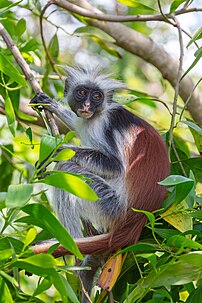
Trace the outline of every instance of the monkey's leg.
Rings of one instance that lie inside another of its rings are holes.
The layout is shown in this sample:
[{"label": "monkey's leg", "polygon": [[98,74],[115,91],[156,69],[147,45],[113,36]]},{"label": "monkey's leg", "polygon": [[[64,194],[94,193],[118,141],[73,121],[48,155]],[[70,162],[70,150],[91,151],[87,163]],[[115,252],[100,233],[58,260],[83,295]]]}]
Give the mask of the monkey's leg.
[{"label": "monkey's leg", "polygon": [[82,168],[77,164],[72,161],[63,161],[56,164],[56,170],[73,173],[80,174],[87,177],[87,178],[91,178],[93,182],[86,181],[93,190],[94,190],[100,199],[95,202],[90,202],[77,197],[73,195],[58,189],[55,190],[54,197],[54,207],[58,216],[62,223],[69,231],[71,235],[78,238],[82,236],[81,231],[79,232],[81,228],[81,224],[79,218],[83,219],[84,221],[91,222],[95,227],[99,233],[108,232],[111,225],[124,211],[124,206],[121,202],[115,190],[102,178]]},{"label": "monkey's leg", "polygon": [[91,267],[91,270],[84,270],[80,272],[80,277],[82,281],[82,303],[84,303],[89,302],[88,297],[89,296],[90,296],[93,283],[94,277],[98,269],[101,265],[100,259],[98,256],[86,255],[84,260],[82,264],[80,265],[87,267]]}]

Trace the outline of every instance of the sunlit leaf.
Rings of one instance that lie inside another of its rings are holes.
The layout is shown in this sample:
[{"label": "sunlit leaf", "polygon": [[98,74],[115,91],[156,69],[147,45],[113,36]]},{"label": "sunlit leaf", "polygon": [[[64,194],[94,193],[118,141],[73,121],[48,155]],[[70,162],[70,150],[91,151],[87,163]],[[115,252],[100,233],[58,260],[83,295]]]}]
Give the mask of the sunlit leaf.
[{"label": "sunlit leaf", "polygon": [[72,150],[68,148],[62,150],[54,157],[54,161],[65,161],[69,160],[75,155],[75,151]]},{"label": "sunlit leaf", "polygon": [[119,0],[117,1],[127,6],[133,7],[137,9],[139,14],[141,12],[138,10],[141,10],[143,14],[145,12],[146,14],[146,11],[154,11],[156,10],[152,7],[146,5],[138,1],[132,0]]},{"label": "sunlit leaf", "polygon": [[75,136],[75,132],[73,131],[69,131],[65,136],[63,140],[63,143],[66,144],[70,142],[73,138]]},{"label": "sunlit leaf", "polygon": [[0,257],[0,261],[5,260],[11,258],[14,252],[13,249],[9,248],[11,249],[6,249],[2,251],[1,250]]},{"label": "sunlit leaf", "polygon": [[24,241],[24,245],[25,247],[32,243],[34,240],[37,234],[36,229],[34,228],[30,228],[27,233],[26,237]]},{"label": "sunlit leaf", "polygon": [[55,173],[50,175],[44,178],[43,181],[46,184],[51,185],[66,191],[85,200],[94,201],[98,200],[98,196],[96,194],[87,183],[77,176],[64,172],[57,172]]},{"label": "sunlit leaf", "polygon": [[184,201],[179,204],[176,205],[175,203],[173,204],[161,214],[161,217],[167,222],[173,226],[178,230],[181,232],[186,232],[187,230],[191,230],[193,227],[192,218],[184,211],[187,209],[187,205]]}]

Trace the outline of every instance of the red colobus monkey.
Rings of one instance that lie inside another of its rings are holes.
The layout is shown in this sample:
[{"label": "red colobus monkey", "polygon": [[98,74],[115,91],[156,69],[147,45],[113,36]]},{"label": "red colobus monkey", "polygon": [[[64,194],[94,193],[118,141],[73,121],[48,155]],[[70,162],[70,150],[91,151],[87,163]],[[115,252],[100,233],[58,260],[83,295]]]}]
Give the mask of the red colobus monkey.
[{"label": "red colobus monkey", "polygon": [[[94,203],[84,200],[59,189],[55,189],[53,201],[55,211],[61,222],[74,238],[82,238],[81,221],[84,225],[94,226],[98,234],[108,234],[97,241],[89,239],[85,246],[91,247],[91,252],[95,254],[111,252],[137,242],[146,221],[145,215],[133,211],[132,208],[150,211],[160,208],[165,196],[166,189],[157,183],[169,175],[169,161],[165,146],[161,138],[154,128],[142,119],[131,113],[121,105],[113,101],[113,92],[126,87],[120,82],[112,79],[107,75],[103,74],[100,67],[85,66],[77,68],[67,67],[68,76],[66,80],[64,94],[71,111],[56,102],[43,93],[39,93],[32,99],[31,103],[39,103],[53,113],[67,125],[69,129],[74,130],[80,138],[82,146],[70,146],[76,153],[72,160],[59,162],[56,166],[57,170],[81,174],[94,180],[90,185],[97,194],[100,199]],[[99,265],[96,258],[92,256],[86,256],[84,266],[92,266],[92,271],[83,271],[82,276],[84,286],[89,293],[91,289],[93,276]],[[82,303],[87,301],[83,294]]]}]

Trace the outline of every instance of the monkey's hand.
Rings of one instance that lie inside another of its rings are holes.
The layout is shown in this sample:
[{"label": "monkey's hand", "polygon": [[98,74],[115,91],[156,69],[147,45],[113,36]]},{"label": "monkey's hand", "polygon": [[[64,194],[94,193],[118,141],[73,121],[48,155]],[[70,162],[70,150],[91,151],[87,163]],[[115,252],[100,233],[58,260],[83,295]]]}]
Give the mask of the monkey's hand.
[{"label": "monkey's hand", "polygon": [[42,92],[40,92],[36,94],[34,98],[31,99],[30,104],[35,110],[36,108],[40,111],[41,111],[45,108],[52,112],[54,107],[58,104],[53,100],[46,94]]}]

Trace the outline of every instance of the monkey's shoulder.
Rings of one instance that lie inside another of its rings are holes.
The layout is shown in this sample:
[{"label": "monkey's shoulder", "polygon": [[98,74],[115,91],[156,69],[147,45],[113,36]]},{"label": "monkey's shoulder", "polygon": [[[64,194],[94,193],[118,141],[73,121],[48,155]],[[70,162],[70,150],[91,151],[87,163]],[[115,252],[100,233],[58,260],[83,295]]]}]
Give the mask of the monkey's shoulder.
[{"label": "monkey's shoulder", "polygon": [[139,117],[135,115],[122,106],[120,105],[121,106],[116,106],[111,108],[109,114],[109,124],[114,127],[118,130],[123,131],[132,128],[141,128],[152,127],[146,121]]}]

